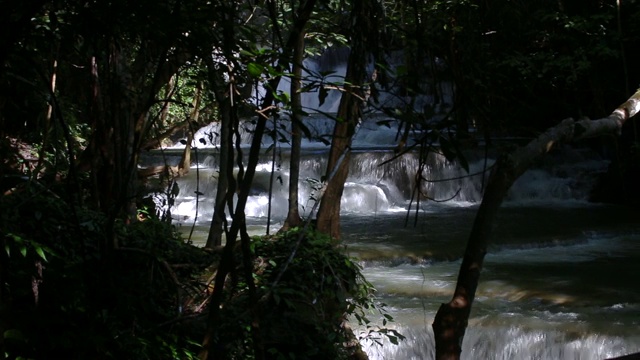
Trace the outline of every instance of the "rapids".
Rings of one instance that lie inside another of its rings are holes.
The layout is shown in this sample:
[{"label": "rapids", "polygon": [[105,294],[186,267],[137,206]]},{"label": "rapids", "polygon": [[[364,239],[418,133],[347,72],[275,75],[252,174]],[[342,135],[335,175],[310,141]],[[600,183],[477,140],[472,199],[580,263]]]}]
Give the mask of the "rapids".
[{"label": "rapids", "polygon": [[[614,206],[587,203],[587,196],[598,174],[609,164],[589,149],[563,149],[521,177],[512,188],[498,215],[492,244],[486,259],[463,347],[463,359],[603,359],[640,351],[640,287],[636,278],[640,272],[640,224],[634,211]],[[410,202],[418,160],[416,154],[410,153],[382,166],[394,154],[380,146],[378,141],[363,140],[355,146],[342,203],[343,242],[350,254],[358,259],[368,280],[376,287],[378,299],[395,319],[391,325],[407,338],[397,346],[386,342],[381,347],[370,341],[362,341],[370,359],[433,359],[433,338],[431,323],[440,303],[450,301],[461,257],[482,193],[482,175],[463,177],[466,172],[437,154],[431,154],[424,176],[429,179],[461,178],[454,181],[423,184],[422,192],[432,199],[454,199],[444,204],[421,198],[417,214],[415,201]],[[194,242],[202,242],[206,238],[216,186],[216,149],[200,149],[197,162],[186,177],[179,179],[180,195],[171,210],[174,220],[187,234],[194,225]],[[271,228],[276,230],[287,213],[288,152],[287,147],[277,150],[275,165],[272,152],[263,156],[247,207],[248,223],[253,234],[265,234],[270,173],[274,167]],[[305,217],[312,206],[313,181],[320,178],[326,164],[326,150],[318,144],[306,145],[303,155],[300,202]],[[469,154],[471,173],[481,173],[486,163],[482,157]]]}]

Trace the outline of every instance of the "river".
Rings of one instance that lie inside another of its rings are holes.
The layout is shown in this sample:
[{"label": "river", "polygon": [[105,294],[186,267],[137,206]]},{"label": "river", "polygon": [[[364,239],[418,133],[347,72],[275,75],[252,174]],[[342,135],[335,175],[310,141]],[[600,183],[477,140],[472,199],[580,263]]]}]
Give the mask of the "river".
[{"label": "river", "polygon": [[[463,359],[603,359],[640,351],[640,229],[637,212],[623,207],[589,203],[586,199],[598,173],[606,169],[607,163],[589,150],[565,149],[524,175],[513,187],[499,212],[463,346]],[[433,338],[431,323],[439,305],[451,299],[461,258],[481,197],[482,175],[445,182],[433,182],[422,185],[422,197],[417,214],[415,201],[410,202],[418,160],[416,154],[408,154],[396,161],[379,166],[394,155],[390,151],[369,147],[354,153],[342,203],[342,222],[343,242],[348,252],[360,262],[366,277],[377,289],[377,298],[395,319],[391,325],[407,338],[398,345],[363,342],[370,359],[433,359]],[[196,242],[206,238],[215,191],[216,153],[203,151],[189,175],[179,180],[180,194],[172,211],[174,221],[187,234],[191,231],[198,203],[198,216],[193,233]],[[269,200],[268,193],[271,168],[275,169],[270,228],[273,233],[286,215],[287,153],[278,152],[276,164],[268,153],[261,163],[247,208],[249,227],[253,234],[265,234]],[[303,159],[300,202],[306,215],[312,205],[313,183],[304,179],[319,179],[325,165],[324,151],[306,148]],[[466,172],[437,155],[432,155],[425,170],[428,180],[463,177]],[[470,162],[470,173],[480,172],[488,165],[480,157]],[[433,200],[455,198],[442,204]]]}]

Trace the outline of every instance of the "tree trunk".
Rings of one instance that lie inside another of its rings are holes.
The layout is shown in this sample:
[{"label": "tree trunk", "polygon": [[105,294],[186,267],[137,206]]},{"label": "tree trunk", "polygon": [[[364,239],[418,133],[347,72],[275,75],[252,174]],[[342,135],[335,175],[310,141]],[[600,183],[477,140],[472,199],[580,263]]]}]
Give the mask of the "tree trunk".
[{"label": "tree trunk", "polygon": [[174,95],[176,90],[177,75],[173,75],[169,80],[165,88],[164,98],[162,101],[163,105],[158,120],[158,127],[164,130],[153,135],[145,139],[145,142],[140,145],[140,149],[149,150],[163,146],[162,145],[162,141],[167,138],[168,138],[189,125],[189,119],[177,123],[172,125],[167,129],[164,129],[167,125],[167,119],[169,116],[169,112],[171,105],[171,99]]},{"label": "tree trunk", "polygon": [[[274,90],[267,92],[261,105],[251,145],[246,173],[242,179],[237,179],[240,183],[237,203],[233,215],[233,220],[214,281],[214,287],[210,297],[207,329],[199,355],[199,359],[218,359],[222,358],[221,354],[217,354],[214,349],[218,346],[217,341],[218,322],[220,317],[224,286],[227,276],[234,268],[234,256],[238,233],[246,233],[246,221],[245,212],[246,202],[249,195],[253,178],[259,159],[261,144],[266,125],[268,111],[275,100],[274,92],[282,78],[278,76],[269,81],[267,88]],[[316,0],[307,0],[302,6],[298,8],[289,38],[281,52],[277,67],[281,68],[286,64],[290,63],[292,53],[298,33],[302,32],[315,6]],[[230,37],[225,40],[233,44],[233,31],[227,32],[225,36]],[[244,235],[241,241],[248,242],[250,238]],[[252,333],[258,330],[255,323],[252,327]],[[256,358],[262,355],[256,351]]]},{"label": "tree trunk", "polygon": [[[93,131],[88,145],[83,156],[90,165],[93,203],[106,214],[114,222],[116,218],[135,219],[136,204],[138,152],[149,129],[149,122],[146,115],[149,109],[155,102],[156,95],[175,73],[189,58],[189,54],[177,48],[170,56],[167,50],[157,50],[164,47],[148,45],[146,51],[157,53],[157,58],[142,56],[132,64],[129,58],[130,54],[123,54],[118,39],[110,39],[105,47],[103,43],[94,44],[95,48],[108,47],[108,52],[91,57],[90,61],[91,95],[88,123]],[[152,80],[140,74],[154,74]]]},{"label": "tree trunk", "polygon": [[[51,130],[51,122],[54,110],[54,105],[52,101],[48,105],[47,110],[44,121],[43,132],[43,137],[41,149],[38,158],[38,162],[34,170],[33,175],[36,179],[38,177],[41,170],[44,164],[44,158],[45,160],[44,152],[48,150],[50,134]],[[56,83],[58,63],[57,56],[57,51],[56,55],[53,61],[52,71],[50,83],[50,93],[55,95],[56,89]]]},{"label": "tree trunk", "polygon": [[[5,356],[4,336],[8,324],[5,323],[7,317],[5,313],[9,308],[9,303],[6,292],[5,288],[5,284],[7,280],[7,276],[8,256],[6,255],[6,251],[2,250],[4,251],[0,251],[0,333],[4,335],[0,338],[0,354],[4,354],[2,355]],[[6,249],[6,240],[3,235],[0,239],[0,245],[2,249]]]},{"label": "tree trunk", "polygon": [[340,238],[340,204],[345,182],[348,175],[350,153],[347,153],[343,162],[337,164],[338,160],[349,146],[362,116],[363,96],[362,86],[367,75],[366,68],[368,60],[367,56],[371,49],[367,49],[369,32],[377,30],[370,27],[370,19],[373,12],[371,2],[360,0],[354,1],[351,15],[353,26],[356,30],[351,36],[351,48],[345,80],[346,84],[339,106],[336,126],[335,124],[326,174],[331,173],[336,165],[338,166],[334,177],[328,182],[317,216],[317,229],[329,235],[336,240]]},{"label": "tree trunk", "polygon": [[193,140],[194,134],[193,128],[189,127],[189,131],[187,139],[187,143],[183,152],[175,173],[171,173],[171,177],[178,177],[188,174],[191,164],[191,144]]},{"label": "tree trunk", "polygon": [[563,144],[620,131],[624,122],[640,111],[640,89],[628,100],[607,117],[602,119],[577,121],[566,119],[556,126],[551,128],[525,146],[518,149],[511,154],[504,154],[498,160],[491,173],[483,199],[475,219],[460,269],[456,287],[452,300],[446,304],[442,304],[435,317],[433,325],[436,345],[436,359],[443,360],[460,359],[461,347],[475,295],[484,259],[490,239],[494,217],[511,185],[537,160],[546,154],[557,144]]},{"label": "tree trunk", "polygon": [[291,106],[292,110],[291,119],[292,124],[290,164],[288,211],[287,216],[283,225],[283,231],[295,227],[300,226],[302,222],[299,212],[299,205],[298,201],[299,193],[299,180],[301,153],[301,143],[302,137],[300,123],[303,118],[303,112],[301,98],[301,84],[302,66],[304,51],[304,40],[305,33],[304,29],[299,34],[293,52],[293,67],[290,91],[291,95]]},{"label": "tree trunk", "polygon": [[160,126],[164,126],[168,117],[171,104],[171,101],[168,101],[173,97],[177,81],[175,74],[169,80],[166,86],[164,103],[161,111],[160,118]]},{"label": "tree trunk", "polygon": [[233,121],[231,100],[225,94],[225,84],[224,79],[218,78],[214,68],[214,64],[210,61],[207,65],[210,73],[210,79],[219,109],[221,125],[220,144],[219,155],[220,153],[218,180],[213,216],[207,239],[206,248],[211,248],[222,245],[222,236],[226,219],[225,214],[225,206],[233,194],[229,194],[229,181],[233,181],[233,164],[230,160],[233,152],[232,139],[232,121]]},{"label": "tree trunk", "polygon": [[177,176],[184,176],[189,172],[191,164],[191,144],[193,140],[194,136],[195,130],[191,124],[198,122],[200,113],[199,111],[201,100],[202,82],[198,82],[195,92],[194,98],[192,103],[193,107],[188,120],[188,124],[187,128],[189,132],[187,143],[183,152],[182,157],[178,165],[178,171]]},{"label": "tree trunk", "polygon": [[[343,95],[343,98],[338,115],[340,119],[349,119],[340,122],[335,125],[327,169],[328,174],[336,165],[338,166],[334,177],[328,183],[318,211],[317,220],[317,230],[330,235],[334,239],[339,239],[341,235],[340,230],[340,205],[346,179],[348,175],[348,170],[350,159],[350,150],[346,150],[354,133],[357,124],[359,120],[359,116],[350,111],[355,105],[353,104],[341,105],[350,101],[344,100],[347,95]],[[338,158],[346,151],[344,162],[337,164]]]}]

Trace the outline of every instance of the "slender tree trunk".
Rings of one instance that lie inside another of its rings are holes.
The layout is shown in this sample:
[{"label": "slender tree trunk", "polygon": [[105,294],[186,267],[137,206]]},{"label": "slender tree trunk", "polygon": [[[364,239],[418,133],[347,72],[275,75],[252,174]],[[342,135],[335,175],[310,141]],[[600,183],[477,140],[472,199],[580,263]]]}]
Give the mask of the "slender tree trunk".
[{"label": "slender tree trunk", "polygon": [[191,163],[191,145],[194,138],[194,134],[195,130],[191,124],[197,123],[199,119],[202,87],[203,86],[202,82],[198,82],[192,104],[193,108],[190,114],[187,128],[189,132],[187,143],[181,159],[178,166],[178,171],[177,176],[182,176],[188,173],[190,169]]},{"label": "slender tree trunk", "polygon": [[337,240],[341,238],[340,227],[340,206],[345,182],[347,178],[350,159],[350,151],[347,150],[344,161],[338,165],[337,163],[338,159],[341,155],[350,145],[351,138],[359,121],[359,114],[354,108],[360,106],[357,104],[353,104],[353,100],[349,101],[345,100],[346,94],[343,97],[338,115],[340,119],[347,119],[336,124],[334,128],[332,143],[327,168],[329,172],[337,165],[338,167],[334,177],[328,183],[318,211],[317,220],[317,230],[330,235],[333,239]]},{"label": "slender tree trunk", "polygon": [[288,213],[283,226],[283,230],[299,226],[302,222],[299,212],[299,205],[298,201],[299,193],[299,182],[301,151],[301,144],[302,136],[300,124],[303,119],[303,112],[301,98],[301,79],[303,64],[302,66],[304,51],[304,39],[305,33],[303,29],[298,35],[293,52],[293,67],[290,91],[291,95],[291,105],[292,111],[291,115],[292,129],[291,141],[290,164]]},{"label": "slender tree trunk", "polygon": [[[367,57],[371,49],[367,49],[369,32],[378,30],[370,27],[370,18],[373,12],[371,2],[364,0],[354,0],[351,16],[355,31],[351,36],[351,47],[345,81],[347,84],[342,95],[337,115],[338,119],[334,129],[327,167],[327,174],[331,172],[346,149],[350,146],[352,138],[361,119],[364,96],[362,86],[367,76],[366,66],[368,61]],[[329,235],[336,240],[340,238],[340,204],[345,182],[347,178],[350,159],[350,153],[347,153],[344,161],[339,164],[335,176],[328,183],[318,211],[317,220],[317,229]]]},{"label": "slender tree trunk", "polygon": [[233,152],[232,139],[232,107],[231,100],[225,94],[225,84],[223,79],[219,79],[214,69],[213,63],[209,63],[210,80],[212,85],[219,108],[221,125],[219,156],[219,168],[217,188],[214,211],[211,224],[208,235],[206,247],[211,248],[222,245],[222,238],[225,220],[225,206],[231,199],[232,194],[229,194],[229,182],[233,176],[233,166],[230,160]]},{"label": "slender tree trunk", "polygon": [[187,143],[183,152],[177,168],[169,167],[178,171],[170,170],[171,176],[176,177],[182,176],[188,173],[191,165],[191,145],[194,137],[194,133],[193,129],[189,126],[188,128],[189,130],[187,138]]},{"label": "slender tree trunk", "polygon": [[604,119],[575,121],[571,119],[566,119],[556,126],[551,128],[525,146],[510,154],[506,154],[500,157],[491,173],[483,199],[475,219],[459,272],[456,288],[452,299],[449,303],[441,305],[435,317],[433,325],[436,345],[436,359],[443,360],[460,359],[461,347],[475,295],[484,259],[490,239],[493,222],[495,215],[511,185],[537,160],[546,154],[557,144],[562,144],[611,133],[619,133],[625,121],[640,111],[640,89],[626,102],[619,107],[609,116]]},{"label": "slender tree trunk", "polygon": [[170,79],[166,86],[164,104],[160,116],[160,125],[163,126],[166,122],[169,112],[171,105],[171,101],[169,101],[173,96],[177,80],[175,75],[170,78]]},{"label": "slender tree trunk", "polygon": [[[5,314],[6,311],[9,311],[8,305],[9,303],[5,289],[5,284],[8,279],[6,275],[7,274],[8,256],[6,255],[6,251],[0,251],[0,334],[4,334],[0,339],[0,353],[3,357],[5,353],[4,335],[7,327],[7,325],[4,320],[8,318]],[[4,235],[0,239],[0,245],[2,249],[5,249],[5,245],[6,241]]]},{"label": "slender tree trunk", "polygon": [[[33,172],[34,178],[37,178],[44,164],[44,158],[45,160],[44,152],[48,150],[49,145],[49,141],[51,129],[54,106],[53,102],[50,102],[48,106],[44,121],[42,146],[38,158],[38,162]],[[56,88],[57,70],[58,66],[57,55],[57,51],[52,66],[52,71],[50,83],[50,90],[51,94],[55,94]]]},{"label": "slender tree trunk", "polygon": [[[251,186],[259,158],[262,139],[266,126],[267,118],[266,113],[274,101],[274,91],[268,91],[260,107],[260,113],[254,131],[246,172],[240,182],[237,204],[233,216],[233,220],[214,281],[214,287],[210,298],[207,328],[199,358],[203,359],[220,359],[221,355],[214,351],[216,344],[218,325],[223,297],[224,286],[227,276],[234,269],[234,254],[238,235],[241,231],[246,233],[246,222],[245,209]],[[299,7],[291,31],[290,36],[281,53],[278,65],[281,69],[286,64],[290,63],[293,50],[298,34],[302,32],[311,15],[312,11],[315,6],[316,0],[307,0]],[[277,89],[281,77],[277,76],[269,81],[269,89]],[[242,241],[248,241],[249,237],[243,236]],[[256,323],[251,331],[257,331]],[[254,354],[259,357],[262,354]]]},{"label": "slender tree trunk", "polygon": [[[146,113],[142,108],[143,99],[131,95],[131,90],[136,85],[131,70],[118,44],[114,42],[112,46],[112,54],[110,58],[112,70],[112,90],[111,105],[113,110],[111,119],[114,131],[114,141],[111,145],[114,155],[112,159],[115,171],[113,175],[114,191],[114,201],[108,212],[114,217],[125,219],[126,223],[136,219],[137,159],[136,139],[139,135],[135,126]],[[114,247],[118,247],[116,241],[114,237]]]}]

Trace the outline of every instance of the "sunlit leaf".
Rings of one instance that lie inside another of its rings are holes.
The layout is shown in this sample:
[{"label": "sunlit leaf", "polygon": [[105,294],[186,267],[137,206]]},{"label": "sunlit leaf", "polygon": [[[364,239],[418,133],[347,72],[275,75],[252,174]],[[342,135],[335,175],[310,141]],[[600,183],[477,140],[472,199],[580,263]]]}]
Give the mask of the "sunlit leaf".
[{"label": "sunlit leaf", "polygon": [[35,251],[42,260],[47,261],[48,261],[42,248],[43,247],[37,246],[35,247]]},{"label": "sunlit leaf", "polygon": [[261,65],[256,63],[255,63],[252,62],[247,65],[247,69],[249,73],[252,77],[258,77],[262,74],[264,70],[264,66]]}]

